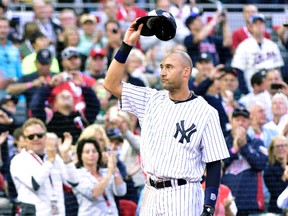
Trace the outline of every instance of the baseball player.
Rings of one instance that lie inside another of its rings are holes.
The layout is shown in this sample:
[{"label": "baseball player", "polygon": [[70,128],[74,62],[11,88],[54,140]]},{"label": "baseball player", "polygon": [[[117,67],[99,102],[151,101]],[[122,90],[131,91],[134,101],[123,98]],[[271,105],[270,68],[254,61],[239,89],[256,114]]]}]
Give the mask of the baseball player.
[{"label": "baseball player", "polygon": [[[122,81],[124,74],[124,65],[131,49],[139,38],[143,24],[135,31],[136,19],[126,31],[123,42],[110,65],[104,83],[104,87],[120,100],[120,108],[124,111],[133,113],[138,117],[141,128],[141,144],[140,151],[142,163],[142,168],[146,174],[147,178],[140,215],[145,216],[161,215],[194,216],[213,216],[220,180],[221,160],[230,156],[221,130],[217,111],[202,98],[189,91],[188,80],[191,75],[192,61],[187,53],[179,50],[170,51],[164,58],[160,65],[161,71],[160,77],[163,85],[163,90],[159,90],[131,85]],[[207,178],[205,193],[205,198],[200,182],[206,166]]]}]

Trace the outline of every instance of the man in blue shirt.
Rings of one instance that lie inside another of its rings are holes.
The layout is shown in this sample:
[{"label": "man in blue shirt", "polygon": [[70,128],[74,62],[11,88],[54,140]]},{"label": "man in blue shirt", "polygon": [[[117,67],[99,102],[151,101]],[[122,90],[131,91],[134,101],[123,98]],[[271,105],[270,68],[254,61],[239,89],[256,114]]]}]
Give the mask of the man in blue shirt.
[{"label": "man in blue shirt", "polygon": [[7,39],[9,31],[9,23],[8,19],[4,17],[0,17],[0,97],[2,97],[6,94],[5,91],[7,85],[13,82],[22,76],[21,65],[21,60],[19,51],[17,47],[12,44],[12,42]]},{"label": "man in blue shirt", "polygon": [[[202,20],[202,13],[196,13],[192,12],[186,20],[185,23],[187,28],[190,30],[191,34],[187,36],[184,40],[184,44],[187,49],[187,51],[193,62],[197,62],[200,57],[201,53],[208,53],[212,58],[214,65],[218,65],[220,63],[224,64],[228,62],[231,57],[230,48],[232,42],[232,38],[230,29],[227,21],[226,16],[222,15],[218,10],[214,15],[210,22],[205,25]],[[211,35],[211,34],[217,25],[221,25],[218,23],[221,19],[221,23],[222,28],[221,30],[223,36],[217,36]]]}]

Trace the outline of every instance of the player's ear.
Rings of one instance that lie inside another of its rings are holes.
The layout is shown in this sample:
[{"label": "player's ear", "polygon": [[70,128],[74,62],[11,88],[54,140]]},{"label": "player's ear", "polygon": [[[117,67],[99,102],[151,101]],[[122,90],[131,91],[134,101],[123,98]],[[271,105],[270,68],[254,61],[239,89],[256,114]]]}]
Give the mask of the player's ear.
[{"label": "player's ear", "polygon": [[184,68],[184,75],[190,77],[191,75],[191,68],[187,66],[187,67]]}]

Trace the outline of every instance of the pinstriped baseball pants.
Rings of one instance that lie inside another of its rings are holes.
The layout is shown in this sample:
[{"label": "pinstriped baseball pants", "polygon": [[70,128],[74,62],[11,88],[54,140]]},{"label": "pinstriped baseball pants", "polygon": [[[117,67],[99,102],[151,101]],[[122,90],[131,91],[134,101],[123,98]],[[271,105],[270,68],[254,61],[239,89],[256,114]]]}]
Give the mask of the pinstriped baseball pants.
[{"label": "pinstriped baseball pants", "polygon": [[161,189],[157,189],[153,187],[146,184],[144,191],[143,199],[140,214],[140,216],[186,216],[200,216],[203,209],[204,193],[200,183],[188,183],[185,185],[165,188]]}]

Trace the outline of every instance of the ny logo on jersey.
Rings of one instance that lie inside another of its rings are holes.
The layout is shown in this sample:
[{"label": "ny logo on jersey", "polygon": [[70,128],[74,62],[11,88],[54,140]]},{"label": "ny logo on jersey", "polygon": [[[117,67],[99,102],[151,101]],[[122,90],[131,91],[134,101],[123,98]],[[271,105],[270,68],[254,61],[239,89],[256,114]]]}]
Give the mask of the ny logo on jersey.
[{"label": "ny logo on jersey", "polygon": [[181,137],[179,141],[179,142],[183,144],[184,138],[189,144],[191,136],[194,132],[198,131],[196,129],[196,127],[194,123],[193,123],[191,127],[190,127],[186,130],[185,131],[184,124],[184,120],[180,121],[182,122],[176,124],[176,132],[174,136],[174,138],[177,138],[178,137],[178,133],[182,134],[181,135]]}]

